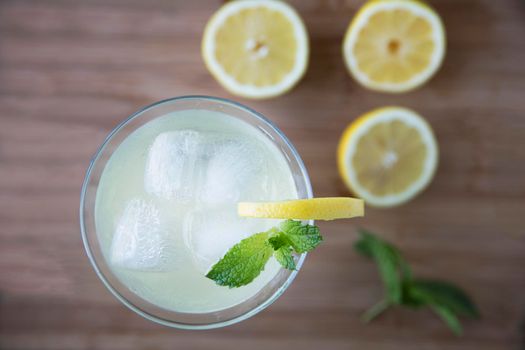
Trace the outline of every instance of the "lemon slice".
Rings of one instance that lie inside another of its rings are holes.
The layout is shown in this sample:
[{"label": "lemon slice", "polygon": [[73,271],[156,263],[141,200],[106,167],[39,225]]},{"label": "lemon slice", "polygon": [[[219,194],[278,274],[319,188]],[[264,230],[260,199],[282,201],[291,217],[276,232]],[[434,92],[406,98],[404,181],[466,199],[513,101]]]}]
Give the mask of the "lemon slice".
[{"label": "lemon slice", "polygon": [[362,7],[352,21],[346,33],[343,45],[343,53],[346,64],[353,77],[363,86],[373,90],[396,93],[405,92],[416,88],[428,81],[441,65],[445,52],[445,32],[439,16],[433,9],[418,0],[375,0],[369,2]]},{"label": "lemon slice", "polygon": [[429,184],[435,172],[438,161],[438,147],[432,129],[426,121],[412,110],[399,107],[387,107],[374,110],[360,117],[348,126],[341,137],[338,149],[338,165],[341,176],[352,192],[372,206],[385,207],[399,205],[413,198]]},{"label": "lemon slice", "polygon": [[244,202],[238,203],[238,215],[246,217],[286,219],[317,220],[330,220],[356,217],[364,215],[364,204],[362,200],[354,198],[338,197],[328,197],[326,198],[319,198],[292,200],[275,202]]},{"label": "lemon slice", "polygon": [[302,78],[307,66],[309,49],[307,32],[301,18],[291,6],[282,1],[270,0],[245,0],[243,1],[231,1],[222,6],[212,17],[206,26],[202,42],[202,53],[204,61],[208,69],[221,85],[235,95],[256,99],[273,97],[282,94],[292,88]]}]

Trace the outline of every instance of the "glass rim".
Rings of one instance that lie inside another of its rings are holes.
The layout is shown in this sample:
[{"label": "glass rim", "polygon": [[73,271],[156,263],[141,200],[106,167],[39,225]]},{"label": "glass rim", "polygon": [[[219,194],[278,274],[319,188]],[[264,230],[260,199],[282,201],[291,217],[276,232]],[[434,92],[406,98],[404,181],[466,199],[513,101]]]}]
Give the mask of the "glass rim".
[{"label": "glass rim", "polygon": [[[180,96],[164,99],[146,106],[131,114],[109,132],[90,160],[81,188],[79,214],[81,236],[84,248],[90,262],[98,277],[114,297],[132,311],[151,321],[169,327],[190,330],[202,330],[219,328],[234,324],[250,318],[270,305],[281,296],[294,280],[302,266],[306,257],[307,253],[301,254],[294,270],[277,290],[263,302],[252,309],[240,315],[227,320],[205,324],[189,324],[163,319],[142,310],[127,299],[112,285],[101,271],[92,251],[87,235],[84,214],[86,194],[92,175],[93,170],[96,163],[113,137],[130,122],[144,113],[158,106],[168,103],[187,100],[202,100],[229,105],[247,112],[253,117],[267,125],[276,132],[290,152],[299,167],[308,198],[313,198],[313,193],[308,173],[301,157],[289,139],[273,122],[257,111],[240,103],[224,98],[202,95],[184,95]],[[308,222],[313,225],[313,219]]]}]

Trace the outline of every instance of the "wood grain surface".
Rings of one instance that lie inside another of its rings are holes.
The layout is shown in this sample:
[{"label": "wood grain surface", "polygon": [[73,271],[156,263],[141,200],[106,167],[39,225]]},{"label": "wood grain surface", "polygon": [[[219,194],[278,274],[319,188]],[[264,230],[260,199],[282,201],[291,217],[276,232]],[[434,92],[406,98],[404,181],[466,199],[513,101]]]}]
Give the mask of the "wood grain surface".
[{"label": "wood grain surface", "polygon": [[[305,79],[289,94],[272,100],[255,102],[229,96],[208,74],[200,57],[200,39],[206,21],[222,2],[218,1],[132,0],[26,0],[20,1],[0,0],[0,349],[371,349],[438,350],[447,349],[525,349],[525,3],[520,0],[440,0],[430,1],[443,17],[448,37],[448,52],[442,69],[426,86],[414,92],[395,96],[365,91],[348,76],[341,57],[341,42],[346,26],[363,0],[291,0],[306,22],[311,40],[311,61]],[[386,104],[411,107],[430,120],[440,144],[440,166],[434,181],[420,197],[403,207],[387,210],[368,209],[366,219],[319,223],[327,241],[309,256],[296,281],[276,303],[250,320],[219,330],[194,332],[171,329],[146,321],[117,302],[99,281],[89,263],[81,243],[77,213],[80,187],[89,160],[107,133],[124,118],[142,106],[164,98],[188,94],[206,94],[232,98],[253,107],[275,121],[297,147],[306,164],[317,196],[348,195],[336,172],[335,148],[342,129],[361,113]],[[375,266],[352,251],[358,225],[373,229],[400,246],[419,275],[449,279],[467,290],[479,305],[483,316],[481,321],[465,321],[465,336],[456,339],[430,312],[394,310],[369,325],[360,324],[359,315],[383,293]]]}]

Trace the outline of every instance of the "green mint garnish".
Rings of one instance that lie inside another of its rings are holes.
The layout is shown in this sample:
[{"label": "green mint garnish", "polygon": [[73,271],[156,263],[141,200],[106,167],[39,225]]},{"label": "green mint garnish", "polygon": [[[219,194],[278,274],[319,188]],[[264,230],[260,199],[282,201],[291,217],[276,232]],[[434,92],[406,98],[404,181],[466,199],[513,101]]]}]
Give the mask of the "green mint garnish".
[{"label": "green mint garnish", "polygon": [[283,233],[285,238],[297,253],[302,253],[311,251],[321,243],[323,239],[319,232],[319,227],[312,225],[304,225],[299,221],[288,220],[281,223],[280,228],[281,232]]},{"label": "green mint garnish", "polygon": [[219,262],[217,262],[207,274],[206,276],[222,286],[227,286],[231,288],[238,287],[248,284],[254,280],[264,268],[267,262],[272,255],[273,250],[268,241],[268,232],[261,232],[253,235],[241,241],[230,249]]},{"label": "green mint garnish", "polygon": [[363,316],[364,322],[369,322],[391,306],[397,305],[418,308],[426,306],[430,307],[448,326],[457,336],[463,332],[457,316],[464,316],[472,318],[478,318],[479,314],[475,305],[463,291],[450,283],[439,281],[413,278],[410,267],[403,258],[399,250],[391,244],[382,240],[369,232],[361,230],[361,238],[355,243],[354,248],[361,254],[372,259],[376,262],[385,287],[385,298],[367,311]]},{"label": "green mint garnish", "polygon": [[287,246],[284,246],[274,251],[274,255],[277,261],[285,268],[291,270],[295,270],[296,266],[294,258],[292,254],[292,248],[291,248]]},{"label": "green mint garnish", "polygon": [[291,245],[290,244],[284,233],[280,232],[277,229],[272,236],[268,239],[269,244],[271,245],[274,250],[278,250],[282,247],[288,247]]},{"label": "green mint garnish", "polygon": [[298,221],[288,220],[281,223],[279,227],[275,227],[265,232],[255,234],[241,241],[230,249],[211,269],[206,276],[220,285],[232,288],[239,287],[246,285],[253,281],[263,270],[269,258],[273,255],[280,264],[285,268],[291,270],[295,270],[296,266],[293,253],[302,253],[310,251],[322,242],[322,238],[317,227],[312,225],[305,225]]}]

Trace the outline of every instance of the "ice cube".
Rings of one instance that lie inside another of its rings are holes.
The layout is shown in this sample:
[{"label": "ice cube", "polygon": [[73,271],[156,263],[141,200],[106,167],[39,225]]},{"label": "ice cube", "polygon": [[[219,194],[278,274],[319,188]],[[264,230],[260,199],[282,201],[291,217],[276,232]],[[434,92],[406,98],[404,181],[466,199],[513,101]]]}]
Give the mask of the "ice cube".
[{"label": "ice cube", "polygon": [[195,190],[204,180],[205,170],[202,163],[206,159],[202,159],[202,144],[204,139],[200,132],[190,130],[180,130],[182,131],[167,132],[161,133],[154,141],[150,149],[146,163],[144,179],[145,190],[150,194],[166,199],[177,199],[182,201],[189,200],[195,196]]},{"label": "ice cube", "polygon": [[190,252],[197,269],[204,274],[232,247],[244,238],[254,234],[254,220],[250,221],[244,218],[239,218],[236,214],[234,206],[230,208],[211,211],[196,211],[188,214],[185,220],[184,231],[184,242]]},{"label": "ice cube", "polygon": [[267,185],[266,168],[267,165],[260,150],[255,144],[248,140],[240,139],[228,139],[216,143],[214,151],[211,154],[206,171],[205,186],[205,190],[201,192],[203,201],[211,204],[224,203],[232,203],[241,200],[257,200],[265,198],[254,197],[254,195],[261,195]]},{"label": "ice cube", "polygon": [[202,202],[213,205],[236,202],[240,200],[260,200],[268,198],[268,180],[265,160],[261,149],[250,139],[230,136],[224,137],[219,134],[185,130],[161,133],[154,141],[147,158],[144,179],[145,190],[150,194],[166,199],[171,200]]},{"label": "ice cube", "polygon": [[111,262],[115,265],[124,268],[145,271],[167,271],[171,270],[175,267],[177,254],[176,247],[171,230],[162,226],[159,211],[152,202],[139,199],[132,199],[127,204],[122,215],[118,221],[111,245]]}]

